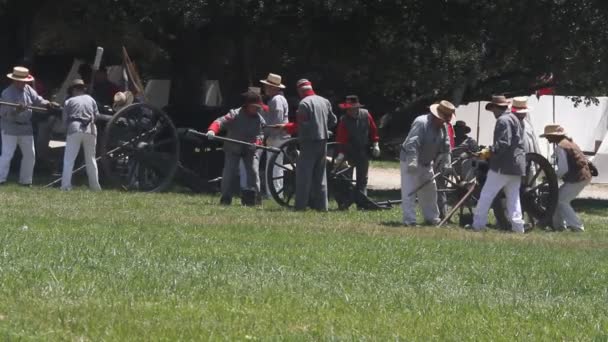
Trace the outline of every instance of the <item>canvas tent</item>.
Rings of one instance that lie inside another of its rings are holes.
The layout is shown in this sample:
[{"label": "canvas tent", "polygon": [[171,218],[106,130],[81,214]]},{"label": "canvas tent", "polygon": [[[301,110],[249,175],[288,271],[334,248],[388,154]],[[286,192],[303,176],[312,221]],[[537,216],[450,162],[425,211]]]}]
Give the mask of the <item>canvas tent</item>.
[{"label": "canvas tent", "polygon": [[[565,127],[568,133],[586,153],[593,156],[594,161],[600,172],[600,177],[594,178],[594,183],[608,183],[608,97],[598,97],[599,104],[588,106],[581,104],[576,108],[572,99],[565,96],[543,96],[539,98],[530,95],[528,105],[534,108],[528,117],[537,136],[542,134],[545,126],[554,122]],[[457,120],[464,120],[472,130],[471,136],[478,139],[480,145],[491,145],[495,120],[493,114],[485,110],[486,102],[475,102],[458,107],[456,112]],[[549,157],[553,154],[551,148],[545,139],[539,139],[540,150],[545,157]]]}]

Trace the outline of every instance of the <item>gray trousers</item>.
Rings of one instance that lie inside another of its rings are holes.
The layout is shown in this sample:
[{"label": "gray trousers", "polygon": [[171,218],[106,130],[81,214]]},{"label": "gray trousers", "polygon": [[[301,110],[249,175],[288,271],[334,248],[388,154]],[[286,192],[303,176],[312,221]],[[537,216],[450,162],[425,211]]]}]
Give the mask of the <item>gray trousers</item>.
[{"label": "gray trousers", "polygon": [[[369,157],[367,153],[367,148],[362,151],[347,153],[348,160],[352,162],[355,168],[356,180],[356,189],[367,196],[368,175],[369,165]],[[349,176],[352,180],[352,172],[353,171],[349,172]]]},{"label": "gray trousers", "polygon": [[256,151],[247,150],[240,153],[225,152],[225,158],[221,186],[222,202],[228,202],[232,199],[233,193],[233,183],[235,185],[236,177],[239,177],[239,163],[242,158],[246,175],[246,188],[243,190],[251,190],[257,193],[260,191],[259,186],[259,157]]},{"label": "gray trousers", "polygon": [[328,211],[328,205],[327,179],[326,170],[327,141],[323,140],[320,141],[304,141],[300,142],[300,154],[297,161],[296,170],[296,187],[295,210],[304,210],[309,206],[313,209],[321,211]]}]

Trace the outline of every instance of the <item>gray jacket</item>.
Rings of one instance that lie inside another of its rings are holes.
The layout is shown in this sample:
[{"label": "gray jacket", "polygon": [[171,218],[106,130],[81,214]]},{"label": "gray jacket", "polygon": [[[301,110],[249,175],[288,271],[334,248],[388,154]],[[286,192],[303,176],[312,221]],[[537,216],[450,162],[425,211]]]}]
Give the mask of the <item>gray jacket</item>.
[{"label": "gray jacket", "polygon": [[[16,136],[29,135],[33,135],[33,131],[31,119],[32,117],[32,110],[27,109],[18,113],[15,107],[1,106],[0,111],[1,120],[0,121],[2,131],[4,134]],[[25,87],[22,91],[13,85],[11,85],[2,92],[2,101],[22,104],[32,106],[46,106],[49,102],[38,95],[36,91],[29,85],[25,85]]]},{"label": "gray jacket", "polygon": [[[415,168],[420,166],[429,167],[436,160],[439,155],[444,155],[449,156],[450,148],[450,139],[445,125],[438,129],[433,124],[432,114],[429,113],[416,118],[413,123],[406,139],[402,145],[400,156],[400,160],[407,163],[408,166]],[[442,162],[449,163],[449,158],[444,158]]]},{"label": "gray jacket", "polygon": [[[288,103],[285,97],[281,94],[277,94],[269,100],[268,105],[269,111],[264,113],[263,117],[267,125],[285,124],[288,123],[289,108]],[[284,137],[285,133],[280,130],[274,129],[265,129],[264,133],[266,137]]]},{"label": "gray jacket", "polygon": [[337,118],[333,112],[331,104],[327,99],[317,95],[311,95],[302,99],[297,110],[297,116],[298,138],[302,141],[314,141],[327,140],[329,130],[335,126],[337,122]]},{"label": "gray jacket", "polygon": [[[249,143],[253,143],[261,145],[263,141],[263,128],[265,125],[265,121],[259,111],[257,115],[249,115],[241,108],[229,110],[229,113],[215,120],[210,127],[210,129],[217,133],[224,128],[227,132],[226,138],[229,138],[242,141]],[[247,147],[242,145],[226,142],[224,145],[224,151],[231,153],[241,154],[245,152]]]},{"label": "gray jacket", "polygon": [[85,94],[73,97],[65,101],[63,111],[63,120],[67,127],[67,134],[69,135],[75,133],[87,133],[95,135],[97,134],[95,123],[95,119],[99,113],[96,101],[90,96]]},{"label": "gray jacket", "polygon": [[496,172],[507,175],[524,175],[526,160],[524,148],[524,130],[521,121],[513,114],[506,112],[498,118],[495,126],[494,135],[494,142],[490,149],[493,155],[490,159],[490,169]]}]

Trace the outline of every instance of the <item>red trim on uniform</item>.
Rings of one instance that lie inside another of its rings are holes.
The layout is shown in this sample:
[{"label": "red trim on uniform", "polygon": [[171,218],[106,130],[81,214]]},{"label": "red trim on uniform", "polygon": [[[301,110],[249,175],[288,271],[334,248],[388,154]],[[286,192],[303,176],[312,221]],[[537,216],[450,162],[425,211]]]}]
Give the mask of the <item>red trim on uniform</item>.
[{"label": "red trim on uniform", "polygon": [[[347,103],[341,103],[338,105],[340,109],[345,110],[353,108],[359,108],[359,104]],[[357,106],[354,106],[355,105]]]},{"label": "red trim on uniform", "polygon": [[297,123],[293,122],[288,122],[290,123],[285,124],[284,128],[289,135],[294,135],[297,133],[298,127]]},{"label": "red trim on uniform", "polygon": [[376,124],[371,113],[368,113],[369,127],[370,128],[369,133],[369,139],[374,143],[379,141],[378,129]]},{"label": "red trim on uniform", "polygon": [[305,81],[307,82],[303,82],[299,84],[298,83],[298,88],[301,88],[307,86],[312,86],[312,83],[309,81]]},{"label": "red trim on uniform", "polygon": [[263,140],[261,139],[256,139],[255,144],[259,146],[262,146],[263,144]]},{"label": "red trim on uniform", "polygon": [[447,130],[449,138],[451,150],[455,148],[455,134],[454,129],[451,123],[448,122],[447,125]]},{"label": "red trim on uniform", "polygon": [[512,113],[517,114],[517,111],[521,110],[525,110],[529,108],[527,107],[512,107],[512,110],[511,108]]},{"label": "red trim on uniform", "polygon": [[340,120],[337,127],[336,136],[336,141],[337,143],[347,145],[349,142],[348,131],[345,124],[344,125],[344,120]]},{"label": "red trim on uniform", "polygon": [[315,90],[309,89],[311,90],[306,90],[302,96],[300,97],[303,98],[310,96],[316,95],[314,91]]},{"label": "red trim on uniform", "polygon": [[219,133],[221,129],[221,126],[219,122],[218,121],[214,121],[209,127],[208,130],[212,131],[216,134],[220,134]]}]

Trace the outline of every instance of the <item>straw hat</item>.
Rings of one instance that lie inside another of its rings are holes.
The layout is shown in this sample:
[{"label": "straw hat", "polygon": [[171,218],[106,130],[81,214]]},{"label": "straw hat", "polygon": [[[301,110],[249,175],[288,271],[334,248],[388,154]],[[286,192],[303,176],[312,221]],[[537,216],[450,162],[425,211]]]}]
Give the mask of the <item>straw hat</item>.
[{"label": "straw hat", "polygon": [[266,80],[260,80],[261,83],[264,84],[274,87],[282,89],[283,89],[287,88],[282,84],[282,77],[279,75],[271,73],[269,73]]},{"label": "straw hat", "polygon": [[29,82],[34,81],[34,77],[29,73],[29,69],[28,69],[24,67],[18,66],[13,68],[13,72],[8,74],[7,75],[8,78],[17,81],[25,82]]},{"label": "straw hat", "polygon": [[541,138],[552,137],[550,136],[559,137],[565,137],[566,135],[565,129],[562,126],[558,125],[546,125],[544,129],[544,134],[540,135]]},{"label": "straw hat", "polygon": [[511,104],[510,103],[504,95],[493,95],[492,98],[491,102],[486,105],[485,109],[489,111],[494,107],[507,107]]},{"label": "straw hat", "polygon": [[352,108],[361,108],[365,106],[359,102],[359,97],[356,95],[347,95],[344,103],[339,104],[339,107],[344,110]]},{"label": "straw hat", "polygon": [[113,108],[115,112],[127,106],[131,105],[134,101],[134,97],[133,93],[129,91],[124,91],[126,92],[117,92],[114,96],[114,102],[112,108]]},{"label": "straw hat", "polygon": [[451,102],[443,100],[437,104],[430,105],[430,110],[433,115],[438,118],[447,122],[451,121],[454,116],[455,110],[455,106]]},{"label": "straw hat", "polygon": [[532,109],[530,106],[529,108],[527,104],[528,100],[528,97],[522,96],[524,97],[516,97],[513,99],[512,108],[512,112],[518,114],[522,114],[529,113]]}]

